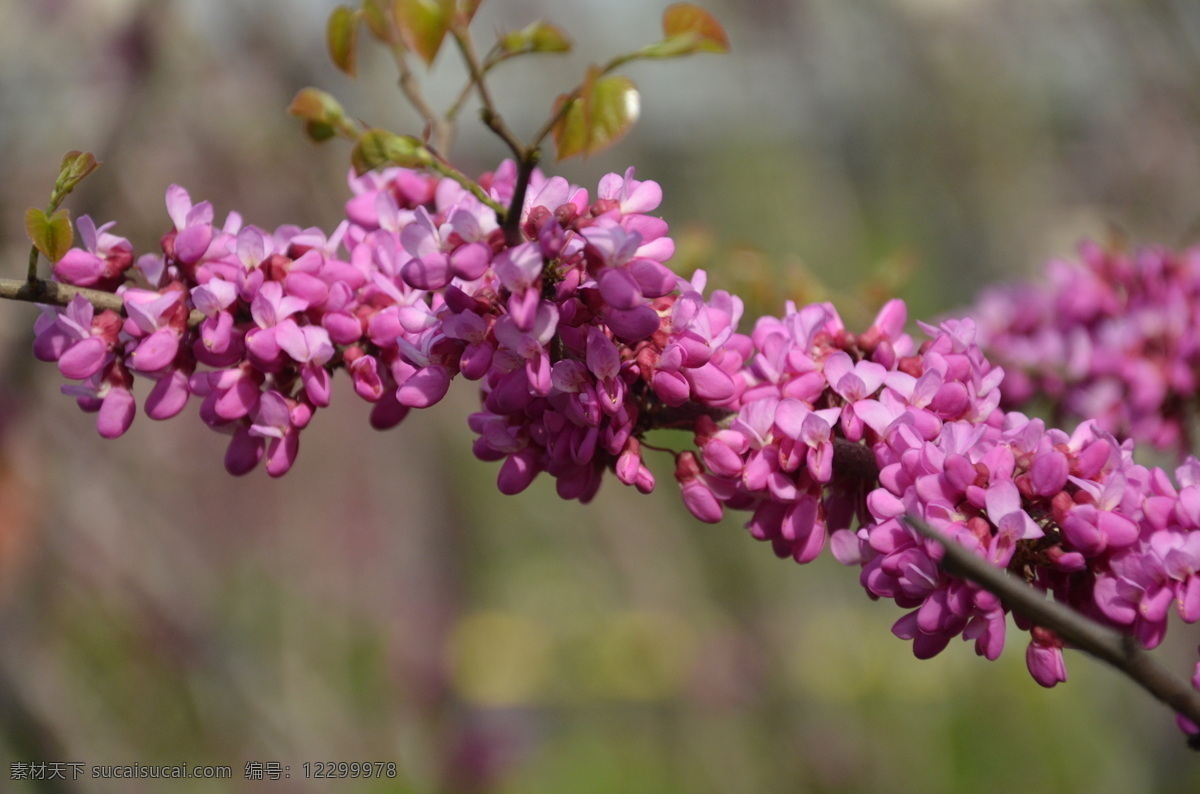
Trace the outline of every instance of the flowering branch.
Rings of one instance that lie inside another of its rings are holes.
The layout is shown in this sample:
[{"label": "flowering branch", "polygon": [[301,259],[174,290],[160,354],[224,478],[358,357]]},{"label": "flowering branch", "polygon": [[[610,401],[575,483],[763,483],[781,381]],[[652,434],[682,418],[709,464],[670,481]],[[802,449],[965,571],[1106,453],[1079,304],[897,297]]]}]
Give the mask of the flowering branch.
[{"label": "flowering branch", "polygon": [[[974,581],[1001,598],[1010,609],[1055,634],[1076,648],[1117,668],[1159,700],[1195,723],[1200,725],[1200,693],[1145,651],[1133,636],[1116,632],[1046,597],[1044,592],[1029,586],[1005,571],[992,566],[962,546],[950,540],[919,517],[911,515],[906,517],[906,523],[923,536],[937,542],[943,549],[942,568],[949,574]],[[1200,750],[1200,744],[1193,743],[1194,748]]]},{"label": "flowering branch", "polygon": [[[0,281],[0,296],[57,305],[35,323],[34,354],[57,364],[80,408],[98,413],[97,430],[109,439],[125,433],[136,415],[135,375],[154,383],[142,406],[152,420],[173,417],[196,395],[202,422],[229,437],[224,466],[238,476],[264,463],[269,476],[283,476],[295,462],[302,432],[332,397],[331,377],[343,369],[380,430],[441,401],[456,376],[478,383],[481,407],[468,418],[477,458],[500,463],[496,486],[505,494],[519,494],[544,472],[564,499],[592,500],[607,473],[647,494],[657,485],[641,454],[647,434],[662,427],[691,431],[695,448],[672,453],[683,503],[699,520],[716,523],[727,509],[749,512],[746,529],[780,556],[810,563],[828,546],[842,564],[859,567],[865,591],[909,611],[891,628],[922,659],[938,654],[955,638],[974,640],[976,653],[995,660],[1004,648],[1010,609],[1030,636],[1025,658],[1033,679],[1047,688],[1067,679],[1061,648],[1069,642],[1117,666],[1178,711],[1185,732],[1200,736],[1199,698],[1144,654],[1163,640],[1172,608],[1188,623],[1200,622],[1200,461],[1190,458],[1171,475],[1140,465],[1098,418],[1069,433],[1001,406],[1004,371],[984,354],[972,318],[922,326],[924,342],[909,336],[904,302],[888,301],[865,332],[852,333],[831,304],[785,305],[783,316],[760,318],[742,334],[743,301],[722,290],[709,291],[702,270],[685,279],[666,267],[676,248],[657,210],[663,191],[628,171],[604,175],[594,193],[537,169],[542,140],[553,134],[559,158],[598,151],[624,134],[637,114],[634,84],[609,72],[631,60],[727,49],[724,32],[705,11],[683,3],[666,10],[663,41],[590,69],[580,87],[564,95],[531,144],[523,145],[494,107],[480,63],[466,28],[479,3],[395,4],[390,24],[376,5],[335,10],[329,42],[341,67],[353,72],[353,28],[364,13],[380,39],[411,48],[430,64],[447,33],[455,39],[483,104],[482,118],[516,157],[472,181],[418,139],[358,125],[329,94],[305,88],[290,108],[316,140],[342,135],[356,140],[346,217],[332,232],[287,226],[268,232],[233,214],[217,225],[212,206],[171,185],[165,201],[173,226],[161,239],[161,252],[135,257],[131,243],[79,217],[80,248],[57,201],[95,162],[84,154],[65,159],[49,211],[30,210],[26,224],[36,248],[54,263],[54,281]],[[536,25],[504,38],[504,52],[554,51],[563,42],[556,30]],[[396,49],[406,92],[431,126],[436,119]],[[1179,383],[1195,385],[1200,361],[1184,356],[1169,367]],[[1133,366],[1122,372],[1133,382],[1162,374]],[[1005,570],[1019,574],[1035,589],[1017,587]]]}]

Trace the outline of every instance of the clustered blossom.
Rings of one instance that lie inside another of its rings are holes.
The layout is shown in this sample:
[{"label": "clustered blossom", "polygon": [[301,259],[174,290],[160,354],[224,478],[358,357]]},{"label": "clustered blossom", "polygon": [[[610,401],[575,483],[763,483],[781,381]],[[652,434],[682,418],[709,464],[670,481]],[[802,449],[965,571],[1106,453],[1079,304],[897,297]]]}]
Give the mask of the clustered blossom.
[{"label": "clustered blossom", "polygon": [[[818,556],[830,536],[834,556],[845,564],[862,566],[861,583],[872,597],[893,599],[909,612],[892,627],[924,659],[941,652],[955,635],[974,640],[978,654],[996,659],[1005,642],[1007,611],[994,594],[940,569],[941,546],[915,532],[904,519],[914,515],[997,567],[1006,568],[1082,613],[1134,635],[1148,648],[1161,642],[1172,605],[1188,623],[1200,619],[1200,513],[1200,464],[1193,459],[1177,471],[1178,492],[1164,473],[1134,463],[1131,443],[1121,444],[1091,421],[1069,435],[1021,414],[1000,409],[1002,369],[991,366],[975,342],[975,323],[965,319],[923,329],[932,337],[918,348],[906,333],[903,303],[892,301],[863,335],[849,334],[831,305],[789,306],[785,317],[758,320],[736,415],[724,427],[705,416],[696,421],[701,467],[690,457],[681,468],[685,502],[700,520],[717,521],[724,505],[753,512],[746,526],[754,538],[771,542],[777,554],[805,564]],[[1034,678],[1047,687],[1065,679],[1060,640],[1047,630],[1017,623],[1032,633],[1026,661]]]},{"label": "clustered blossom", "polygon": [[[65,308],[43,307],[33,350],[75,383],[62,388],[97,416],[100,435],[119,437],[135,418],[134,375],[153,382],[142,408],[153,420],[175,416],[197,395],[203,422],[230,437],[224,464],[242,475],[264,460],[270,476],[285,474],[297,457],[300,433],[331,398],[332,374],[343,369],[381,429],[441,400],[457,375],[480,384],[481,408],[469,418],[478,458],[499,462],[498,486],[503,493],[518,494],[543,472],[554,478],[560,497],[588,501],[610,469],[622,483],[650,493],[656,481],[643,457],[646,431],[667,427],[692,431],[696,449],[674,452],[674,473],[686,507],[701,521],[717,522],[727,509],[748,511],[750,535],[803,564],[829,546],[840,563],[861,567],[860,581],[871,597],[892,599],[907,612],[892,628],[922,659],[936,655],[957,635],[974,642],[977,653],[995,660],[1006,642],[1007,610],[995,595],[940,568],[943,547],[912,530],[905,519],[915,516],[994,566],[1006,569],[1076,610],[1156,646],[1173,608],[1188,623],[1200,619],[1200,463],[1191,457],[1171,477],[1134,461],[1132,441],[1117,442],[1117,429],[1146,433],[1157,443],[1180,443],[1183,414],[1166,410],[1192,389],[1192,340],[1181,283],[1195,258],[1150,251],[1132,259],[1087,247],[1084,267],[1058,266],[1060,293],[1040,303],[993,295],[983,311],[985,334],[970,318],[921,327],[928,339],[919,343],[905,331],[908,311],[899,299],[886,304],[866,332],[851,334],[831,304],[793,305],[740,334],[742,302],[724,291],[706,292],[704,272],[685,280],[665,266],[675,250],[664,221],[649,214],[661,203],[660,186],[627,173],[604,176],[595,196],[559,177],[532,176],[513,242],[490,207],[454,180],[393,168],[351,178],[347,217],[332,233],[286,226],[267,233],[232,214],[216,227],[212,207],[173,185],[166,197],[173,228],[162,238],[161,253],[134,257],[130,243],[80,218],[82,245],[56,263],[56,279],[121,295],[125,317],[77,297]],[[1048,388],[1072,410],[1097,414],[1069,435],[1001,404],[1025,399],[1034,388]],[[1018,618],[1029,637],[1027,667],[1044,687],[1066,679],[1060,637]],[[491,200],[507,207],[516,191],[517,170],[510,161],[478,181]],[[982,340],[1023,369],[1015,377],[984,356]],[[1057,338],[1060,345],[1034,362],[1036,345]]]},{"label": "clustered blossom", "polygon": [[1004,408],[1021,408],[1034,399],[1049,399],[1057,418],[1074,420],[1092,419],[1110,433],[1181,453],[1190,448],[1189,426],[1194,416],[1193,406],[1200,379],[1200,247],[1178,252],[1155,246],[1132,251],[1107,249],[1092,242],[1080,247],[1080,261],[1056,260],[1048,266],[1049,285],[1021,284],[987,290],[971,314],[979,324],[982,347],[1008,372],[1004,388]]}]

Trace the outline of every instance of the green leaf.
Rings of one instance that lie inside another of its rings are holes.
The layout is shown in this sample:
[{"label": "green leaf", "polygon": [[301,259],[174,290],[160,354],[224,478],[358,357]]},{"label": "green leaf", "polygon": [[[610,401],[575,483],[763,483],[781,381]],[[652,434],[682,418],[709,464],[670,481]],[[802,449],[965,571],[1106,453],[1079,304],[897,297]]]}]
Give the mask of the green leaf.
[{"label": "green leaf", "polygon": [[587,124],[584,112],[584,101],[578,97],[573,98],[568,94],[563,94],[556,100],[554,111],[555,115],[559,114],[564,102],[570,102],[570,105],[551,130],[556,149],[558,161],[585,152],[587,141]]},{"label": "green leaf", "polygon": [[42,210],[30,207],[25,214],[25,226],[27,234],[34,247],[53,263],[59,261],[71,247],[74,239],[69,213],[65,208],[59,209],[49,216]]},{"label": "green leaf", "polygon": [[329,94],[318,89],[309,87],[300,90],[288,108],[286,112],[305,121],[305,132],[314,142],[321,142],[328,139],[340,131],[345,131],[352,135],[358,126],[345,118],[344,110],[338,101]]},{"label": "green leaf", "polygon": [[571,103],[552,130],[559,160],[578,154],[589,156],[611,146],[627,133],[638,117],[640,100],[637,88],[629,78],[616,75],[601,77],[599,68],[594,66],[589,69],[588,75],[575,98],[570,95],[561,96],[556,103],[555,112],[560,112],[565,101]]},{"label": "green leaf", "polygon": [[371,33],[381,42],[391,45],[397,44],[401,41],[392,11],[392,3],[388,0],[364,0],[362,8],[363,19]]},{"label": "green leaf", "polygon": [[358,24],[364,13],[347,6],[337,6],[330,15],[327,26],[326,36],[328,49],[332,60],[339,69],[351,77],[356,76],[356,63]]},{"label": "green leaf", "polygon": [[314,142],[319,143],[326,141],[336,136],[337,132],[336,128],[329,124],[318,121],[306,121],[304,129],[306,136]]},{"label": "green leaf", "polygon": [[679,3],[668,7],[663,14],[663,30],[667,39],[678,36],[692,34],[696,37],[696,43],[691,52],[712,52],[721,53],[728,52],[730,47],[727,35],[721,25],[713,15],[698,6],[688,3]]},{"label": "green leaf", "polygon": [[432,156],[422,142],[411,136],[402,136],[383,129],[372,128],[365,131],[359,138],[351,154],[351,163],[359,175],[376,168],[386,165],[395,165],[403,167],[420,167],[432,163]]},{"label": "green leaf", "polygon": [[308,87],[299,91],[287,109],[289,114],[308,121],[315,121],[331,123],[344,117],[344,110],[338,101],[331,95],[319,89]]},{"label": "green leaf", "polygon": [[543,20],[534,23],[521,30],[508,33],[501,40],[501,47],[510,55],[539,52],[568,52],[572,47],[571,41],[561,29]]},{"label": "green leaf", "polygon": [[392,12],[402,40],[405,46],[420,57],[427,65],[431,65],[439,50],[450,25],[453,2],[445,0],[393,0]]},{"label": "green leaf", "polygon": [[65,195],[74,189],[81,181],[98,168],[100,164],[91,153],[72,150],[65,154],[60,163],[60,170],[55,189],[61,195]]},{"label": "green leaf", "polygon": [[588,156],[609,147],[625,135],[636,121],[640,110],[640,96],[634,83],[624,76],[612,75],[596,80],[592,89],[588,117],[588,144],[584,154]]}]

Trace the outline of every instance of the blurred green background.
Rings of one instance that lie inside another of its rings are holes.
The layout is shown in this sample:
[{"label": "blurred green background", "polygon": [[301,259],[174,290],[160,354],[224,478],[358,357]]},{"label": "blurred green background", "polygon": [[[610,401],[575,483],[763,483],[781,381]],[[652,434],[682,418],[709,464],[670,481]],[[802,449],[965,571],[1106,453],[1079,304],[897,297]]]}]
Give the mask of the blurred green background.
[{"label": "blurred green background", "polygon": [[[106,443],[59,388],[58,372],[28,355],[35,308],[11,303],[0,317],[0,790],[114,792],[1002,792],[1196,792],[1200,771],[1165,710],[1101,665],[1069,653],[1070,683],[1044,692],[1024,672],[1022,635],[1013,630],[1003,659],[988,664],[959,642],[934,661],[920,662],[888,630],[901,611],[865,599],[853,572],[825,557],[803,570],[747,538],[736,515],[717,526],[698,525],[679,506],[666,456],[651,460],[662,488],[646,498],[610,480],[593,505],[562,504],[543,480],[516,498],[495,492],[496,465],[474,461],[464,420],[477,398],[469,383],[388,434],[369,430],[366,408],[341,381],[334,404],[306,431],[298,464],[284,480],[227,477],[221,466],[225,440],[186,415],[157,427],[142,415],[123,439]],[[892,294],[909,299],[914,320],[966,304],[984,283],[1024,276],[1087,236],[1189,243],[1200,219],[1200,5],[1190,0],[764,0],[709,2],[732,36],[733,53],[628,67],[643,92],[643,120],[613,152],[551,168],[586,186],[628,165],[663,185],[682,272],[706,266],[711,284],[746,296],[749,316],[780,311],[783,300],[833,299],[858,328]],[[171,181],[268,229],[284,222],[333,227],[345,199],[346,145],[311,146],[282,110],[303,85],[332,90],[355,116],[408,133],[421,128],[394,88],[394,67],[369,45],[355,82],[333,71],[324,53],[323,24],[333,0],[16,0],[0,4],[0,252],[11,277],[24,271],[23,210],[44,202],[64,150],[90,149],[106,164],[68,201],[73,213],[114,220],[140,251],[152,250],[168,223],[161,197]],[[547,15],[576,38],[576,53],[509,64],[492,81],[498,102],[517,131],[529,134],[589,64],[657,39],[663,3],[487,0],[476,25],[481,40]],[[13,762],[230,764],[232,782],[81,781],[61,788],[8,780]],[[395,761],[399,776],[384,783],[305,781],[301,764],[321,761]],[[471,174],[494,167],[504,150],[466,113],[454,157]],[[1158,656],[1185,675],[1195,661],[1196,628],[1177,625]],[[463,69],[444,53],[424,84],[443,107],[462,85]],[[289,781],[243,781],[247,761],[289,765]]]}]

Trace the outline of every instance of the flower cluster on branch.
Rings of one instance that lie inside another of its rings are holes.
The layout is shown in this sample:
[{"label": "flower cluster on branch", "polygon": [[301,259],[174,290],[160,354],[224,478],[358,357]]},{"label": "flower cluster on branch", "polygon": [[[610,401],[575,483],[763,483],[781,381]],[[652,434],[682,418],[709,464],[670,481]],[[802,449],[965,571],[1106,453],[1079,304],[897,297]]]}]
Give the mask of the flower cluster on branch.
[{"label": "flower cluster on branch", "polygon": [[[480,383],[481,409],[469,418],[478,458],[500,462],[499,490],[517,494],[542,471],[553,477],[562,498],[590,500],[606,470],[645,493],[656,483],[642,456],[647,431],[667,427],[692,431],[696,449],[675,452],[675,476],[688,509],[702,521],[717,522],[726,508],[749,511],[748,531],[782,556],[809,563],[829,544],[839,562],[861,567],[861,582],[872,598],[889,598],[908,611],[892,628],[922,659],[939,653],[956,635],[974,641],[977,653],[994,660],[1005,645],[1009,611],[997,595],[940,567],[943,549],[905,522],[912,515],[997,568],[1005,569],[1080,613],[1136,637],[1147,648],[1162,641],[1172,608],[1188,623],[1200,619],[1200,464],[1190,457],[1171,477],[1135,462],[1132,442],[1119,443],[1102,420],[1088,420],[1070,434],[1001,406],[1004,372],[983,354],[970,318],[923,327],[924,343],[907,335],[905,304],[893,299],[862,334],[851,333],[831,304],[793,305],[740,334],[741,300],[720,290],[706,297],[703,271],[685,280],[665,266],[675,250],[664,221],[650,214],[663,198],[659,186],[628,173],[604,176],[594,197],[564,179],[534,173],[520,211],[521,240],[513,245],[490,207],[455,180],[393,167],[352,179],[346,218],[332,233],[286,226],[267,233],[232,214],[218,227],[212,209],[173,185],[166,196],[172,224],[157,253],[136,256],[129,242],[81,217],[80,242],[55,265],[56,280],[119,295],[125,317],[77,296],[65,307],[44,306],[36,325],[35,355],[57,363],[82,409],[97,411],[100,435],[118,437],[134,419],[133,376],[153,382],[142,408],[153,420],[175,416],[196,394],[203,422],[231,437],[224,463],[233,474],[246,474],[262,460],[273,477],[290,469],[313,412],[330,404],[333,372],[345,370],[378,429],[394,426],[412,409],[437,404],[456,375]],[[1030,632],[1026,663],[1044,687],[1066,679],[1061,640],[1053,631],[1018,618],[1015,625]],[[477,183],[496,204],[512,201],[518,168],[508,161]]]},{"label": "flower cluster on branch", "polygon": [[1129,251],[1088,242],[1081,246],[1079,260],[1056,260],[1047,267],[1048,285],[1025,283],[987,289],[971,313],[980,325],[981,341],[991,358],[1008,370],[1003,393],[1005,408],[1019,408],[1039,400],[1048,401],[1055,416],[1065,421],[1093,420],[1108,432],[1183,454],[1191,449],[1191,428],[1200,374],[1200,247],[1178,252],[1159,246]]}]

